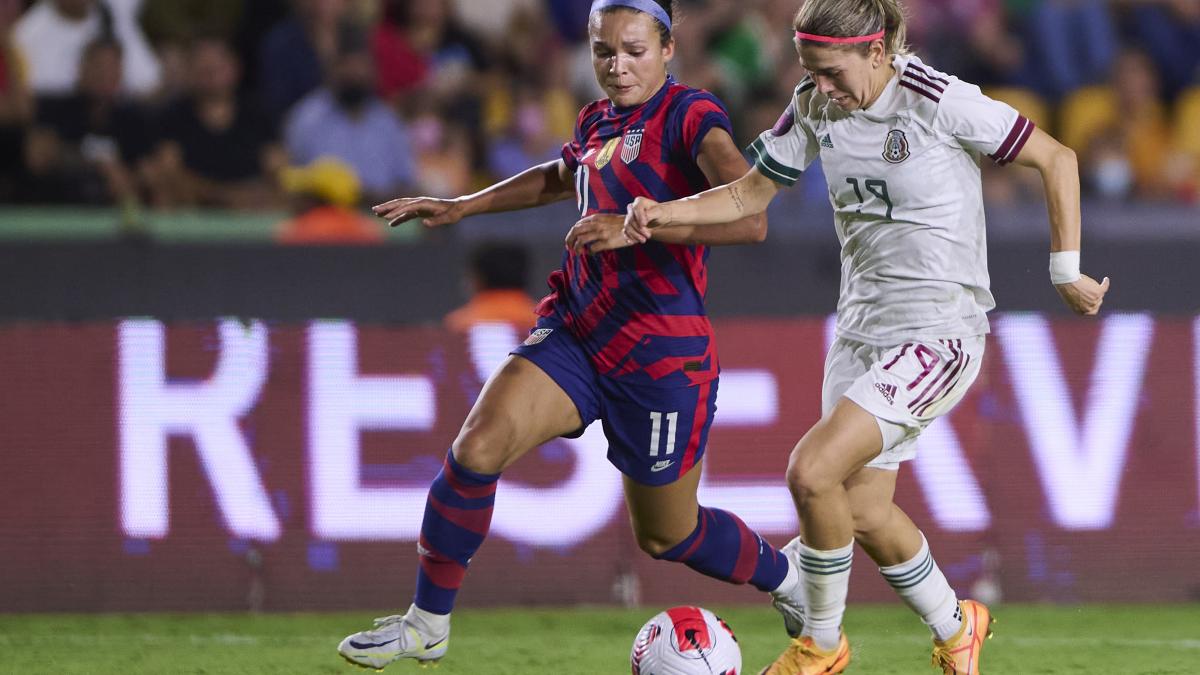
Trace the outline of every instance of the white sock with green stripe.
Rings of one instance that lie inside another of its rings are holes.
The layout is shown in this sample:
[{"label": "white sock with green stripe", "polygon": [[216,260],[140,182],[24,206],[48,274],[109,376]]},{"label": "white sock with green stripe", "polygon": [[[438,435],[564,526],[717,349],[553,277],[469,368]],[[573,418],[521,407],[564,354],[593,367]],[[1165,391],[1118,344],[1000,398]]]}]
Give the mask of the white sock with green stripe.
[{"label": "white sock with green stripe", "polygon": [[822,551],[813,549],[803,544],[799,545],[801,566],[807,598],[802,636],[811,636],[816,646],[824,650],[832,650],[838,646],[842,621],[845,612],[853,550],[853,541],[847,545],[838,549]]},{"label": "white sock with green stripe", "polygon": [[936,639],[943,641],[955,635],[961,626],[962,618],[955,592],[948,583],[944,575],[931,556],[928,543],[922,534],[922,546],[913,558],[897,565],[880,568],[880,572],[901,598],[930,628]]}]

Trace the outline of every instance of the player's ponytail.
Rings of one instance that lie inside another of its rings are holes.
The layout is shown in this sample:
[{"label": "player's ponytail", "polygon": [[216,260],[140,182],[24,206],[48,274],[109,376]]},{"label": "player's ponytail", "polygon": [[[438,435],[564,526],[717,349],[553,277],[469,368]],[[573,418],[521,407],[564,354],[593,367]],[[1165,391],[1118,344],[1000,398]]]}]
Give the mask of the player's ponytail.
[{"label": "player's ponytail", "polygon": [[[900,0],[806,0],[795,17],[793,26],[797,33],[830,38],[852,38],[868,36],[883,30],[884,49],[889,54],[906,54],[910,52],[906,40],[906,10]],[[870,42],[853,42],[846,44],[837,44],[832,40],[816,40],[815,42],[828,46],[832,43],[841,48],[858,49],[865,54]]]}]

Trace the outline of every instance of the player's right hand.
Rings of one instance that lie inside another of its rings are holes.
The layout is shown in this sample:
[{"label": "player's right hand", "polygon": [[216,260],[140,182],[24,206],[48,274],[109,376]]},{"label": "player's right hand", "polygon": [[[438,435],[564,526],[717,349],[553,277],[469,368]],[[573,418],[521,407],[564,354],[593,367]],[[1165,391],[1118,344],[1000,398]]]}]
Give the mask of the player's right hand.
[{"label": "player's right hand", "polygon": [[1055,288],[1066,303],[1075,313],[1082,315],[1096,315],[1099,311],[1110,284],[1108,276],[1104,278],[1102,282],[1097,282],[1092,278],[1086,275],[1081,275],[1080,279],[1071,283],[1056,285]]},{"label": "player's right hand", "polygon": [[452,224],[460,220],[465,214],[462,201],[454,199],[443,199],[427,197],[418,197],[414,198],[397,198],[371,207],[376,216],[386,219],[391,227],[414,218],[422,218],[421,224],[427,227],[436,227]]},{"label": "player's right hand", "polygon": [[633,242],[644,243],[651,238],[651,230],[661,225],[660,219],[663,209],[662,205],[653,200],[639,196],[628,206],[624,227],[624,233],[626,238]]}]

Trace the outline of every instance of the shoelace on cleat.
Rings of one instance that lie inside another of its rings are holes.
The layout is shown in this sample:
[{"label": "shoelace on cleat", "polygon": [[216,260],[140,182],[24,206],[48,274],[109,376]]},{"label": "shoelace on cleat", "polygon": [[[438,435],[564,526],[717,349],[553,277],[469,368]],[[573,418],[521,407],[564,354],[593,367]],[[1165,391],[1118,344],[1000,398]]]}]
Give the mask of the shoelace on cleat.
[{"label": "shoelace on cleat", "polygon": [[373,619],[374,625],[377,628],[382,627],[403,621],[406,615],[390,615],[385,617],[381,617]]}]

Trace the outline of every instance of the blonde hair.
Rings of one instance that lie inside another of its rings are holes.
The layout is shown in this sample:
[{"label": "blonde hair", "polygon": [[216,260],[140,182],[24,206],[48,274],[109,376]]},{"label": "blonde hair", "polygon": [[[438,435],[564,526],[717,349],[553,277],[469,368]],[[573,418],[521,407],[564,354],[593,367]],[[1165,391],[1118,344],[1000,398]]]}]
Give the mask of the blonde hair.
[{"label": "blonde hair", "polygon": [[[906,10],[900,0],[806,0],[795,17],[794,29],[800,32],[831,37],[855,37],[872,34],[882,29],[885,33],[883,39],[885,50],[888,54],[909,54],[909,48],[906,42]],[[847,46],[858,49],[865,54],[870,42]]]}]

